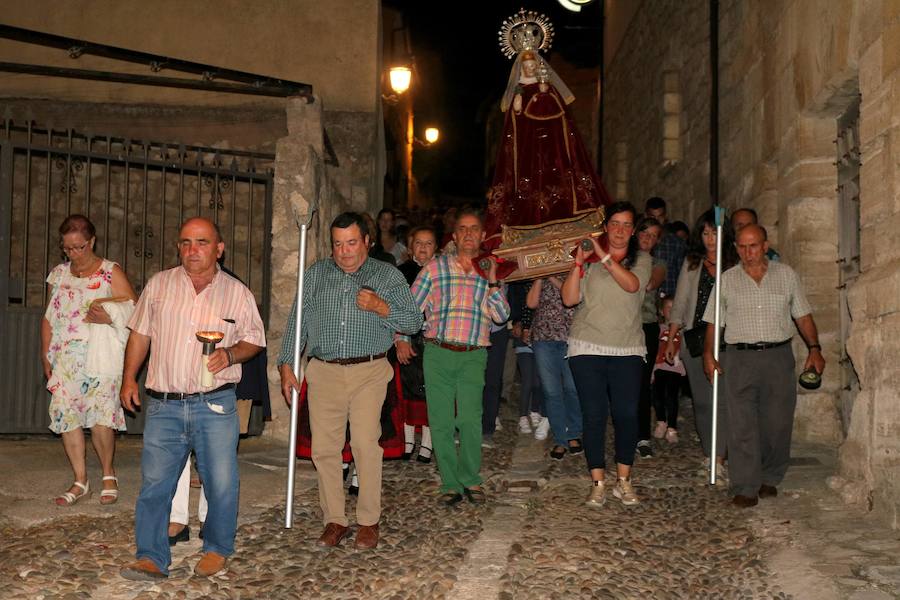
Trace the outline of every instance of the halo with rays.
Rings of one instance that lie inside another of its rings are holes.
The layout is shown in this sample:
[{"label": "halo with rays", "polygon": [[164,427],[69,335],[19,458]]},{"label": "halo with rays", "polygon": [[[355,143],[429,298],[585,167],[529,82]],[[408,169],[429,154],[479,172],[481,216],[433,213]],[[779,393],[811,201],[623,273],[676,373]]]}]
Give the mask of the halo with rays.
[{"label": "halo with rays", "polygon": [[512,58],[524,49],[529,48],[536,51],[547,50],[551,47],[554,31],[553,26],[548,17],[535,11],[521,9],[517,13],[504,20],[498,33],[501,52],[508,58]]}]

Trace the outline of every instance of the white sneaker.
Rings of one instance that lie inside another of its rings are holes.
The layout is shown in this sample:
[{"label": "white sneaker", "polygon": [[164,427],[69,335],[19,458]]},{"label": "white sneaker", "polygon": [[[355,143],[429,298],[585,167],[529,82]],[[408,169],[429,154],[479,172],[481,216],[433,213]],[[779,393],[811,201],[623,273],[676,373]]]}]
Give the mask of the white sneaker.
[{"label": "white sneaker", "polygon": [[653,437],[657,439],[661,439],[665,436],[667,429],[667,423],[664,421],[657,421],[657,423],[653,433]]},{"label": "white sneaker", "polygon": [[665,433],[665,439],[668,443],[672,444],[676,444],[679,440],[677,430],[670,428],[669,427]]},{"label": "white sneaker", "polygon": [[495,420],[495,431],[502,431],[503,428],[500,419],[498,415]]},{"label": "white sneaker", "polygon": [[605,503],[606,499],[604,481],[594,481],[592,484],[591,491],[585,502],[586,505],[591,507],[598,508],[602,507]]},{"label": "white sneaker", "polygon": [[549,433],[550,427],[549,419],[543,416],[534,431],[534,436],[536,440],[543,440],[547,439]]},{"label": "white sneaker", "polygon": [[621,501],[624,505],[630,506],[638,504],[640,501],[635,493],[632,485],[630,479],[619,478],[616,485],[613,490],[613,495]]},{"label": "white sneaker", "polygon": [[529,415],[532,427],[538,427],[542,418],[540,413],[532,411]]},{"label": "white sneaker", "polygon": [[531,434],[532,430],[531,423],[528,416],[522,416],[519,420],[518,429],[520,434]]}]

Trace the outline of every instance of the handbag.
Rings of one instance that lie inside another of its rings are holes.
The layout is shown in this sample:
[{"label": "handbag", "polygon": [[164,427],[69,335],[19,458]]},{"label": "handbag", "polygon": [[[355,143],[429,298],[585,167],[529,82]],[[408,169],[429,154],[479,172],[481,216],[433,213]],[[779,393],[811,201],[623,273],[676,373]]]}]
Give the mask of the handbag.
[{"label": "handbag", "polygon": [[702,325],[682,332],[682,339],[691,357],[697,358],[703,354],[706,331],[706,325]]}]

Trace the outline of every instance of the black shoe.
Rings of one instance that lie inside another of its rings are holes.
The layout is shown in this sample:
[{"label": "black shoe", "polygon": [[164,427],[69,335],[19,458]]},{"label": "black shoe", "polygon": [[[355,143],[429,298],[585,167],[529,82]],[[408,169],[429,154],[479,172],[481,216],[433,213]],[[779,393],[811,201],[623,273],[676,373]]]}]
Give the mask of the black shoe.
[{"label": "black shoe", "polygon": [[[168,536],[168,542],[170,547],[174,546],[180,542],[185,542],[189,541],[190,537],[190,528],[186,524],[180,532],[173,536],[172,535]],[[201,540],[202,538],[202,529],[201,531]]]},{"label": "black shoe", "polygon": [[748,508],[756,506],[758,503],[758,498],[755,496],[749,496],[737,495],[732,498],[731,503],[734,506],[741,508]]},{"label": "black shoe", "polygon": [[[416,459],[418,462],[427,464],[431,462],[433,453],[431,448],[424,447],[420,447],[420,449]],[[428,457],[422,455],[423,450],[428,450]]]},{"label": "black shoe", "polygon": [[483,489],[479,488],[466,488],[464,491],[465,495],[469,501],[473,504],[478,505],[482,505],[486,503],[487,499],[486,495]]},{"label": "black shoe", "polygon": [[581,440],[576,438],[576,439],[569,440],[569,444],[567,449],[570,454],[575,455],[583,453],[583,446]]},{"label": "black shoe", "polygon": [[359,487],[355,485],[350,485],[348,489],[348,493],[352,496],[358,496],[359,494]]},{"label": "black shoe", "polygon": [[640,458],[645,459],[653,457],[653,451],[649,441],[644,440],[638,443],[636,450]]},{"label": "black shoe", "polygon": [[444,506],[448,507],[452,507],[459,503],[464,499],[461,493],[455,492],[448,492],[441,495],[438,499],[438,503]]},{"label": "black shoe", "polygon": [[554,460],[562,460],[567,452],[565,447],[557,445],[553,447],[549,453],[550,458]]}]

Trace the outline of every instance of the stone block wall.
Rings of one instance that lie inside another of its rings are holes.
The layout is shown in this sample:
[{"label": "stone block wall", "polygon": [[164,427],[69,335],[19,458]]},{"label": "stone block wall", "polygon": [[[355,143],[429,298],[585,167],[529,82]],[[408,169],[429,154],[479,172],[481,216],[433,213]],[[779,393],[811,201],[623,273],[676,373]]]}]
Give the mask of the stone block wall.
[{"label": "stone block wall", "polygon": [[[608,191],[616,196],[617,146],[624,149],[627,165],[628,183],[625,197],[616,200],[629,200],[640,208],[649,196],[663,196],[669,203],[670,219],[686,221],[690,226],[699,214],[711,206],[708,181],[709,157],[709,104],[708,3],[701,0],[645,0],[632,19],[614,56],[608,57],[605,77],[602,172]],[[679,132],[681,160],[669,164],[663,159],[665,73],[677,73],[676,91],[681,95],[681,115]]]},{"label": "stone block wall", "polygon": [[[725,208],[754,207],[784,260],[798,271],[811,301],[828,365],[822,387],[816,393],[800,392],[795,423],[795,438],[840,445],[841,471],[855,485],[847,485],[842,495],[850,501],[864,501],[896,527],[900,524],[900,374],[895,362],[900,350],[900,174],[900,2],[885,0],[862,2],[809,2],[790,0],[763,3],[723,0],[719,6],[720,144],[720,199]],[[708,54],[707,2],[696,0],[680,3],[646,0],[635,15],[615,56],[608,60],[604,146],[605,173],[613,173],[617,143],[628,143],[628,187],[630,200],[656,193],[671,199],[673,217],[693,216],[703,207],[688,190],[704,188],[708,81],[682,80],[684,121],[698,126],[685,128],[684,161],[667,171],[659,169],[662,113],[658,84],[661,72],[674,65],[704,71]],[[849,423],[838,409],[841,382],[838,248],[838,171],[835,165],[838,118],[859,102],[860,188],[860,276],[848,285],[850,322],[847,349],[861,389],[850,404]],[[793,345],[800,369],[807,352],[798,336]]]}]

